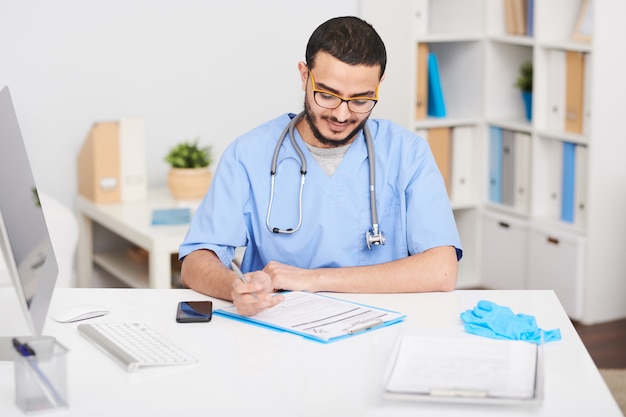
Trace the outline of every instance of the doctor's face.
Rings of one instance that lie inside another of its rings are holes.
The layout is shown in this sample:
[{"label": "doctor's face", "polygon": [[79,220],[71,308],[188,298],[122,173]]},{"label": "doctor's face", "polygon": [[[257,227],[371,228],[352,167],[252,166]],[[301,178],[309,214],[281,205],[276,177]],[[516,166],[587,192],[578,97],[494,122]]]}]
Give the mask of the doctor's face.
[{"label": "doctor's face", "polygon": [[341,146],[351,143],[358,132],[362,129],[370,114],[377,97],[377,89],[380,81],[379,77],[380,67],[357,66],[346,64],[326,53],[320,51],[315,58],[315,64],[313,68],[309,68],[303,63],[299,63],[305,97],[304,101],[306,126],[299,127],[300,132],[308,143],[315,146],[328,148]]}]

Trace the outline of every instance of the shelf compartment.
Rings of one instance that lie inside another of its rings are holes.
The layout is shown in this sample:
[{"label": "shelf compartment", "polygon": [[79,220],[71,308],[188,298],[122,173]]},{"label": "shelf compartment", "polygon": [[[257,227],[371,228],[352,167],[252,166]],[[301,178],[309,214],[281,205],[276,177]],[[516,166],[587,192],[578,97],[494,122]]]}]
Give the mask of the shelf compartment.
[{"label": "shelf compartment", "polygon": [[509,120],[522,124],[528,122],[525,115],[525,109],[520,90],[515,85],[521,65],[526,62],[533,62],[533,48],[525,45],[498,43],[489,43],[486,49],[486,65],[485,70],[486,110],[485,114],[488,119]]},{"label": "shelf compartment", "polygon": [[126,251],[119,250],[117,251],[111,251],[94,253],[94,263],[113,275],[118,279],[128,285],[135,288],[149,288],[149,280],[148,267],[147,263],[138,262],[132,259],[127,255]]},{"label": "shelf compartment", "polygon": [[429,43],[429,51],[437,56],[441,82],[447,115],[444,119],[479,118],[482,110],[482,84],[476,80],[482,80],[483,60],[483,43],[475,41],[465,41],[461,42],[451,42]]}]

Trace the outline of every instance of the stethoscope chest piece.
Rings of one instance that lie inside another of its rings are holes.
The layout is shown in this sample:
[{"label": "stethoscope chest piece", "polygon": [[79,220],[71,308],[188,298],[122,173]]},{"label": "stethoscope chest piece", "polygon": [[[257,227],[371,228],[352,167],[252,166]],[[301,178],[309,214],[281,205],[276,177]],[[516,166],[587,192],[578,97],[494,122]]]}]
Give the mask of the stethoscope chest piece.
[{"label": "stethoscope chest piece", "polygon": [[368,230],[366,234],[366,241],[367,247],[371,250],[373,245],[383,245],[386,243],[386,239],[384,233],[378,229],[378,225],[373,225],[372,229]]}]

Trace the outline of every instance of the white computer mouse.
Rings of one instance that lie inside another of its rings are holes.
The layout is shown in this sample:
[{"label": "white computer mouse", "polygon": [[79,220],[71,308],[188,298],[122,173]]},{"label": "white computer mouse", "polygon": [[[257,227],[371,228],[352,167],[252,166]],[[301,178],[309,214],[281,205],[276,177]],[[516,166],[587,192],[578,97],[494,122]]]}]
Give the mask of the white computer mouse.
[{"label": "white computer mouse", "polygon": [[61,323],[69,323],[93,318],[101,316],[108,314],[108,310],[101,307],[96,306],[92,305],[76,305],[60,311],[54,316],[54,320]]}]

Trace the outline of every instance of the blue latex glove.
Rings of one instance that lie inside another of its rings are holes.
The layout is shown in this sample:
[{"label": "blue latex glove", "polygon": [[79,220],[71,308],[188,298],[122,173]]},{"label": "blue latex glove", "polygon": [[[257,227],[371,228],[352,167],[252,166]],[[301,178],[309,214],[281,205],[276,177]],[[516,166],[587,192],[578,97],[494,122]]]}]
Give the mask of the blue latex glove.
[{"label": "blue latex glove", "polygon": [[480,300],[474,309],[463,312],[460,317],[465,324],[465,329],[469,333],[496,339],[521,340],[538,344],[541,343],[541,336],[543,332],[543,343],[561,340],[560,329],[548,330],[543,330],[538,327],[534,316],[519,314],[515,315],[510,308],[498,305],[490,301]]}]

